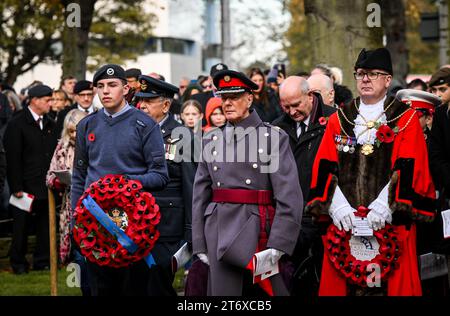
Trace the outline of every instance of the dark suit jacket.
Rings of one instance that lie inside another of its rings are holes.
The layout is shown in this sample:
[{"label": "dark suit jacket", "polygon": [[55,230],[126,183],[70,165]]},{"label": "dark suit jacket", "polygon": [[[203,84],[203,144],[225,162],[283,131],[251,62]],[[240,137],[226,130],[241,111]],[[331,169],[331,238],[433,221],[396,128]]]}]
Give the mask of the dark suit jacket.
[{"label": "dark suit jacket", "polygon": [[48,195],[45,181],[50,162],[57,144],[57,136],[55,133],[55,122],[45,115],[43,121],[43,130],[41,130],[31,114],[30,110],[26,108],[21,111],[10,120],[7,126],[3,141],[6,152],[7,166],[7,178],[11,193],[22,191],[33,194],[38,199],[47,199]]},{"label": "dark suit jacket", "polygon": [[337,110],[334,108],[323,104],[320,95],[315,93],[315,99],[317,103],[312,111],[308,128],[304,134],[301,134],[299,138],[297,138],[297,127],[296,122],[292,120],[288,114],[284,114],[273,122],[272,124],[281,128],[289,135],[290,145],[296,161],[300,183],[304,199],[307,199],[309,192],[312,174],[312,169],[316,154],[320,145],[326,126],[319,123],[319,117],[328,117]]},{"label": "dark suit jacket", "polygon": [[[162,124],[161,129],[164,141],[164,145],[166,150],[166,160],[170,180],[166,188],[161,191],[156,191],[152,192],[160,208],[161,216],[161,221],[158,226],[161,241],[173,241],[182,240],[191,241],[192,196],[196,166],[193,161],[191,153],[186,156],[190,156],[191,161],[175,162],[174,156],[170,156],[170,146],[175,146],[172,150],[181,148],[181,144],[192,143],[192,135],[190,130],[179,123],[174,119],[171,113],[167,120]],[[175,139],[180,137],[176,137],[171,132],[176,128],[182,128],[189,137],[189,140]]]}]

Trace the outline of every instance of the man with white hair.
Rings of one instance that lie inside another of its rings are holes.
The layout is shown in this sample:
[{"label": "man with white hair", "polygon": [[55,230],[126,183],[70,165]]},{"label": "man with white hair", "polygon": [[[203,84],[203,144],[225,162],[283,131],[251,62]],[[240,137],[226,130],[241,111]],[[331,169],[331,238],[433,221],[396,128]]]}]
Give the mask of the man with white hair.
[{"label": "man with white hair", "polygon": [[[280,103],[286,111],[281,117],[274,121],[273,125],[278,126],[289,135],[290,146],[296,162],[300,184],[304,199],[308,197],[314,160],[326,127],[326,118],[337,110],[323,103],[319,93],[313,92],[306,79],[298,76],[291,76],[286,78],[280,88]],[[320,271],[322,252],[319,228],[312,220],[311,214],[302,217],[302,226],[295,250],[292,256],[297,271],[291,294],[307,298],[317,296],[318,282],[315,271]],[[312,263],[313,268],[304,269],[301,263],[306,261]],[[322,76],[328,79],[325,75],[312,75],[316,76]]]},{"label": "man with white hair", "polygon": [[335,93],[332,80],[328,76],[321,74],[315,74],[308,77],[307,81],[309,85],[310,91],[318,93],[321,95],[323,103],[329,106],[335,106],[334,97]]}]

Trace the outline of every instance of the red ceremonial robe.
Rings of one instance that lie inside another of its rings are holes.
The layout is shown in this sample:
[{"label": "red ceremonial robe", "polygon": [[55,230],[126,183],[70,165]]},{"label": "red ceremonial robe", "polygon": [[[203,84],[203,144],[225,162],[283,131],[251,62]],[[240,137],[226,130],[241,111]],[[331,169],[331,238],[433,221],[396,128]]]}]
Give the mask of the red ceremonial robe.
[{"label": "red ceremonial robe", "polygon": [[[432,221],[435,215],[435,190],[429,170],[426,144],[417,114],[405,104],[391,98],[385,101],[385,112],[388,121],[393,120],[388,124],[392,129],[399,128],[392,143],[381,143],[380,147],[374,146],[374,152],[368,156],[361,154],[361,145],[356,145],[354,153],[338,151],[337,146],[340,136],[348,135],[354,137],[352,121],[357,117],[359,100],[346,105],[330,117],[325,133],[314,163],[310,194],[306,210],[316,218],[322,221],[330,220],[328,211],[337,183],[352,207],[356,209],[360,206],[368,206],[379,194],[389,181],[389,206],[393,214],[393,223],[400,233],[399,240],[403,247],[399,268],[388,277],[388,295],[421,295],[421,290],[415,250],[415,220]],[[325,254],[319,295],[347,295],[346,279],[334,269]]]}]

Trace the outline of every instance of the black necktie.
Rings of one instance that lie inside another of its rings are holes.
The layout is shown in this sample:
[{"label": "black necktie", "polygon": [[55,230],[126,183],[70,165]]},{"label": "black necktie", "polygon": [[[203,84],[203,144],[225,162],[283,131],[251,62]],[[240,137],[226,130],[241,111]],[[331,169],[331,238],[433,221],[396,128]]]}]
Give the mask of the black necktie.
[{"label": "black necktie", "polygon": [[39,117],[36,122],[37,122],[38,127],[42,130],[41,124],[42,120],[42,119],[43,118]]},{"label": "black necktie", "polygon": [[85,109],[85,112],[89,114],[89,110],[87,109]]},{"label": "black necktie", "polygon": [[302,120],[299,124],[300,124],[300,128],[301,132],[302,133],[298,134],[298,138],[305,133],[307,126]]}]

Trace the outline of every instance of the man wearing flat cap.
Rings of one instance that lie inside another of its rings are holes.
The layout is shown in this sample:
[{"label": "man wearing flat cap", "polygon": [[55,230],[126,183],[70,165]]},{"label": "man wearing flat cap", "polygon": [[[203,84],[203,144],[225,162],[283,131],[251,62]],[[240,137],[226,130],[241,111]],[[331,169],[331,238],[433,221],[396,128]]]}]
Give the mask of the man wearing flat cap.
[{"label": "man wearing flat cap", "polygon": [[257,85],[242,73],[230,70],[223,70],[214,75],[214,84],[222,100],[222,108],[228,122],[225,126],[206,133],[203,138],[203,154],[195,177],[192,216],[192,230],[193,252],[205,263],[209,265],[208,295],[224,296],[259,295],[266,293],[270,295],[289,295],[280,273],[261,281],[256,274],[257,284],[252,285],[252,258],[255,253],[264,251],[265,257],[271,264],[278,265],[283,254],[292,254],[299,233],[302,213],[302,193],[300,187],[294,158],[289,146],[289,139],[285,132],[262,121],[256,112],[250,109],[253,101],[252,91],[258,89]]},{"label": "man wearing flat cap", "polygon": [[59,132],[62,132],[64,121],[64,119],[69,112],[74,109],[77,109],[88,114],[91,114],[99,109],[93,104],[94,94],[94,88],[92,82],[87,80],[79,80],[75,85],[73,91],[73,100],[76,102],[58,113],[57,120],[57,128]]},{"label": "man wearing flat cap", "polygon": [[[81,195],[90,184],[109,174],[116,174],[125,175],[127,178],[140,181],[144,189],[151,192],[164,188],[168,181],[167,167],[164,157],[164,147],[160,128],[152,119],[126,102],[125,97],[129,89],[123,68],[118,65],[108,64],[98,69],[93,78],[93,85],[97,87],[99,96],[104,108],[85,117],[77,126],[77,136],[72,180],[71,203],[74,210]],[[94,262],[87,262],[91,294],[96,295],[126,295],[134,285],[126,282],[128,270],[133,268],[138,262],[127,268],[117,268],[103,267]],[[146,293],[135,293],[142,295]]]},{"label": "man wearing flat cap", "polygon": [[[351,281],[358,280],[359,272],[350,269],[344,273],[331,263],[331,253],[326,246],[324,257],[319,295],[366,295],[370,294],[399,295],[422,295],[417,265],[416,248],[416,221],[432,221],[435,216],[435,192],[429,169],[426,144],[416,111],[406,104],[392,97],[386,96],[393,74],[390,53],[385,47],[372,50],[362,49],[355,64],[354,78],[357,82],[358,98],[347,104],[330,117],[323,139],[314,162],[310,194],[306,211],[311,213],[318,220],[332,222],[329,229],[345,230],[345,234],[360,233],[358,225],[362,222],[367,230],[362,237],[353,236],[351,244],[342,239],[342,246],[363,247],[367,239],[372,244],[379,243],[373,232],[382,231],[386,225],[396,231],[402,253],[397,259],[399,266],[388,274],[383,274],[380,286],[365,286]],[[358,255],[356,260],[368,260]],[[370,282],[369,278],[360,282]]]},{"label": "man wearing flat cap", "polygon": [[440,98],[442,104],[449,104],[450,100],[450,67],[443,67],[433,74],[429,82],[430,92],[434,94]]},{"label": "man wearing flat cap", "polygon": [[139,78],[140,89],[136,94],[140,104],[140,109],[155,121],[160,128],[163,136],[166,162],[170,179],[165,189],[152,192],[161,213],[161,220],[158,226],[160,236],[151,252],[157,264],[149,269],[145,264],[141,263],[139,267],[130,271],[130,276],[134,285],[134,289],[152,296],[176,296],[176,292],[172,285],[175,275],[172,270],[171,263],[172,257],[182,245],[183,241],[191,243],[191,225],[192,189],[195,173],[195,167],[194,160],[191,154],[185,155],[184,147],[190,153],[192,138],[192,132],[186,127],[177,122],[169,111],[175,94],[179,91],[177,87],[171,84],[142,74]]},{"label": "man wearing flat cap", "polygon": [[57,135],[55,131],[55,122],[46,115],[50,109],[53,91],[50,87],[43,85],[37,85],[30,89],[28,93],[30,101],[29,106],[21,111],[10,120],[7,126],[4,137],[4,146],[6,151],[7,165],[7,177],[10,190],[15,197],[21,199],[26,193],[34,196],[31,213],[26,212],[11,205],[13,217],[13,234],[10,252],[10,262],[14,273],[19,274],[26,273],[30,267],[26,258],[28,225],[31,220],[36,221],[36,247],[33,257],[33,270],[40,270],[47,269],[49,265],[49,230],[48,207],[48,194],[45,180],[52,156],[57,144]]}]

